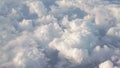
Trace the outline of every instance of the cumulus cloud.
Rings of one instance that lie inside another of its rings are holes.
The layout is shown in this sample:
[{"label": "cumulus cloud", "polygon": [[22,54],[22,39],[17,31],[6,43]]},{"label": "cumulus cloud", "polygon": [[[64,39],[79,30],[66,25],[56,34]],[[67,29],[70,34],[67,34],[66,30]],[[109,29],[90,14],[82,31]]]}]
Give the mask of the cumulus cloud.
[{"label": "cumulus cloud", "polygon": [[0,54],[0,68],[119,68],[120,66],[120,33],[120,18],[119,14],[120,14],[119,0],[113,1],[115,0],[60,0],[8,0],[0,0]]},{"label": "cumulus cloud", "polygon": [[107,68],[105,67],[109,68],[113,68],[113,63],[112,62],[108,60],[109,61],[106,61],[100,64],[99,67],[100,68]]}]

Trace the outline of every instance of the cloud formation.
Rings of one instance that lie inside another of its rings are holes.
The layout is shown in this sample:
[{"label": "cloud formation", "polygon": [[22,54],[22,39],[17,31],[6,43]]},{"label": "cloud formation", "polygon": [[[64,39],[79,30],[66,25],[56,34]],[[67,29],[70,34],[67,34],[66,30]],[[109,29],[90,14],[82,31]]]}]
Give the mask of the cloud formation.
[{"label": "cloud formation", "polygon": [[114,1],[112,0],[58,0],[8,0],[0,0],[0,54],[0,68],[119,68],[120,66],[120,22],[120,18],[119,14],[120,14],[119,0]]}]

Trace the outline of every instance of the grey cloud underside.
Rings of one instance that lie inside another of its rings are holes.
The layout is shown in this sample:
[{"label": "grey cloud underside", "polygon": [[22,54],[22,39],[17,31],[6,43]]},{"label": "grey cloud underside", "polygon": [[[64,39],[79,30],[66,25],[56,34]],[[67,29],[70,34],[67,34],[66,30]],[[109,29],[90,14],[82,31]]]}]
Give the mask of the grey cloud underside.
[{"label": "grey cloud underside", "polygon": [[0,68],[120,68],[120,14],[120,4],[119,6],[120,1],[118,0],[0,0]]}]

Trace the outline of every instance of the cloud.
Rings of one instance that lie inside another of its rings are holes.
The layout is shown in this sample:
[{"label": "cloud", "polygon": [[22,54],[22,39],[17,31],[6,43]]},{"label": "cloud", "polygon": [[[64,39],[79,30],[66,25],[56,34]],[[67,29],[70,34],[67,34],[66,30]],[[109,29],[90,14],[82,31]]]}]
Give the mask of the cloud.
[{"label": "cloud", "polygon": [[0,54],[0,68],[93,68],[97,67],[102,68],[107,68],[120,67],[120,51],[119,47],[120,43],[120,27],[119,29],[120,23],[120,19],[119,13],[120,15],[120,10],[119,4],[116,3],[111,0],[105,0],[107,1],[101,0],[49,0],[8,0],[10,1],[4,0],[0,0]]},{"label": "cloud", "polygon": [[109,68],[113,68],[113,63],[112,62],[108,60],[109,61],[106,61],[100,64],[99,67],[100,68],[107,68],[105,67]]}]

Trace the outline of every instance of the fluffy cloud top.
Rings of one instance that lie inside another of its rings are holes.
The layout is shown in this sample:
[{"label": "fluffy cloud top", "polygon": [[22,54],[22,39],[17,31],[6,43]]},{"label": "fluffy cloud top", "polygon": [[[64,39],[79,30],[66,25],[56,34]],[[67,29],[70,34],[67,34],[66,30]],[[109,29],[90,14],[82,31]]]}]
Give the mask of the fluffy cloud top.
[{"label": "fluffy cloud top", "polygon": [[119,17],[120,11],[119,0],[65,0],[8,0],[0,0],[0,54],[0,68],[119,68],[120,66],[120,15]]}]

